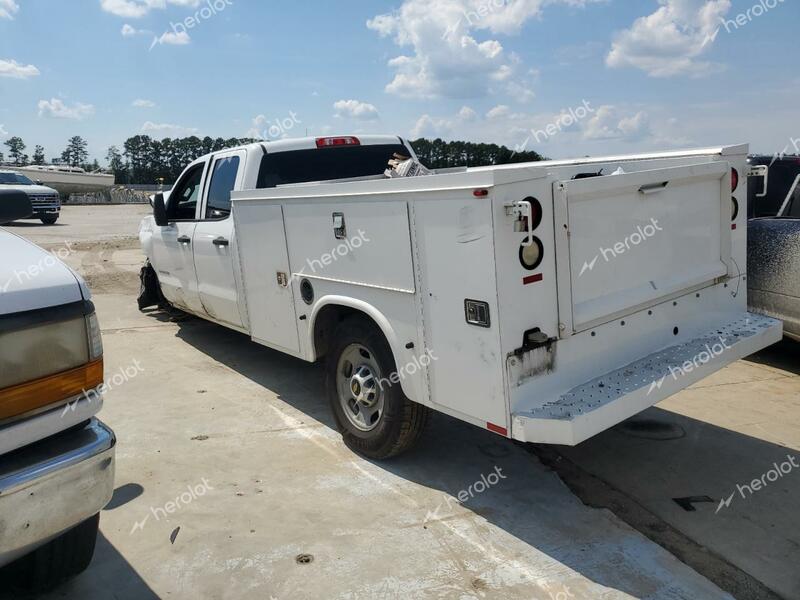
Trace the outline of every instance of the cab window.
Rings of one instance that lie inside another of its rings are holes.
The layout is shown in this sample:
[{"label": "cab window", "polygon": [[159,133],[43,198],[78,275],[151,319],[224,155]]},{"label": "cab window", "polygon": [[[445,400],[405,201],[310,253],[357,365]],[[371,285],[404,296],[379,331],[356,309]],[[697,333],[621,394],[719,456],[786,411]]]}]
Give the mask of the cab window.
[{"label": "cab window", "polygon": [[199,164],[188,171],[178,182],[171,193],[167,205],[167,216],[170,221],[183,221],[195,219],[197,203],[200,196],[200,190],[203,172],[205,164]]},{"label": "cab window", "polygon": [[205,218],[209,219],[225,219],[231,212],[231,194],[234,189],[240,162],[240,156],[231,156],[219,159],[215,163],[210,183]]}]

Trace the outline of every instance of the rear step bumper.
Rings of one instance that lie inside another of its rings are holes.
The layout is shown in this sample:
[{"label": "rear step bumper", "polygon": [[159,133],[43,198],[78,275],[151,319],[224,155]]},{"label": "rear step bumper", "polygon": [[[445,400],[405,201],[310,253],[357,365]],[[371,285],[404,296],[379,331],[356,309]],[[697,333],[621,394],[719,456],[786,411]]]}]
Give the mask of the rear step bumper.
[{"label": "rear step bumper", "polygon": [[654,353],[635,362],[591,380],[570,390],[539,407],[514,413],[512,417],[512,437],[520,441],[568,445],[575,445],[619,423],[738,360],[781,340],[783,334],[781,321],[746,312],[740,318],[726,323],[702,335]]}]

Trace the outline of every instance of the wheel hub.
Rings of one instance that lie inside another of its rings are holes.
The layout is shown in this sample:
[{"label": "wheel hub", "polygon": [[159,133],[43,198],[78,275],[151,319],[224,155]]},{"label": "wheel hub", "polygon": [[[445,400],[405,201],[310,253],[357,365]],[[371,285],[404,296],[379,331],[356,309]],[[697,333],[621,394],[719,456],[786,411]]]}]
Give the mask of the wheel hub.
[{"label": "wheel hub", "polygon": [[380,371],[376,360],[368,349],[358,344],[350,345],[343,353],[339,362],[338,379],[339,399],[345,415],[350,422],[358,429],[362,431],[370,431],[377,426],[383,411],[383,395],[379,385],[380,377]]}]

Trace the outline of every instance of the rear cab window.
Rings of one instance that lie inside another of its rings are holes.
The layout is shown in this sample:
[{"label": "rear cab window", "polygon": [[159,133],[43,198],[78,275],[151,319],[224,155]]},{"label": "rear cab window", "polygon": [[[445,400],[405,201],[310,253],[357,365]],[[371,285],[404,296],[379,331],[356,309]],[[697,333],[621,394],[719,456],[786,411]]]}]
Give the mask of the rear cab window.
[{"label": "rear cab window", "polygon": [[224,219],[231,213],[231,194],[235,187],[241,159],[238,154],[217,159],[214,164],[209,187],[206,208],[205,219]]},{"label": "rear cab window", "polygon": [[395,153],[410,157],[410,150],[398,140],[398,144],[383,144],[299,150],[271,153],[264,154],[261,164],[257,184],[258,189],[275,187],[282,185],[382,175],[387,168],[387,163]]}]

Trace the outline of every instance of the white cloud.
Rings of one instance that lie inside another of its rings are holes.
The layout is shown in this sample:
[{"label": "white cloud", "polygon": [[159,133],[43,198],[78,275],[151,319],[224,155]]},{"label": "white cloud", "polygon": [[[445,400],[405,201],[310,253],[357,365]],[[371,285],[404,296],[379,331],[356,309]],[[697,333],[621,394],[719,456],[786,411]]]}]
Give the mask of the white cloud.
[{"label": "white cloud", "polygon": [[374,120],[379,118],[379,114],[377,109],[374,105],[356,100],[340,100],[334,103],[334,107],[337,117],[347,117],[359,120]]},{"label": "white cloud", "polygon": [[8,131],[5,129],[4,124],[0,124],[0,135],[6,136],[9,135]]},{"label": "white cloud", "polygon": [[471,108],[464,105],[460,110],[458,114],[460,120],[467,122],[473,121],[477,119],[478,117],[477,113]]},{"label": "white cloud", "polygon": [[486,115],[488,119],[495,119],[504,117],[510,114],[510,108],[505,105],[498,105],[489,110]]},{"label": "white cloud", "polygon": [[76,103],[72,106],[67,106],[61,99],[53,98],[50,100],[40,100],[38,103],[39,117],[45,117],[78,120],[82,120],[94,114],[95,110],[94,106],[90,104]]},{"label": "white cloud", "polygon": [[427,114],[422,115],[417,121],[411,131],[411,138],[428,137],[453,136],[465,123],[476,123],[479,119],[478,115],[471,107],[463,106],[454,117],[434,118]]},{"label": "white cloud", "polygon": [[23,65],[12,59],[6,60],[0,59],[0,77],[6,77],[20,79],[26,79],[37,76],[41,73],[34,65]]},{"label": "white cloud", "polygon": [[628,141],[639,141],[651,135],[650,123],[647,113],[640,111],[632,115],[623,114],[616,106],[605,105],[597,108],[594,115],[587,121],[583,130],[583,137],[587,140],[603,140],[620,139]]},{"label": "white cloud", "polygon": [[246,132],[246,137],[257,139],[264,139],[269,137],[265,130],[270,122],[265,115],[260,114],[252,119],[251,128]]},{"label": "white cloud", "polygon": [[478,39],[478,32],[494,35],[516,35],[527,21],[540,15],[542,8],[548,4],[582,5],[595,0],[518,0],[510,1],[480,0],[404,0],[400,8],[393,12],[376,16],[367,22],[367,26],[383,37],[391,37],[398,46],[410,48],[410,52],[391,59],[388,64],[395,72],[394,78],[386,87],[387,92],[410,97],[481,97],[499,88],[505,91],[513,79],[518,95],[520,89],[528,89],[525,80],[527,73],[520,73],[520,59],[495,39]]},{"label": "white cloud", "polygon": [[132,102],[132,106],[138,108],[152,108],[156,107],[156,103],[150,100],[146,99],[137,99]]},{"label": "white cloud", "polygon": [[186,31],[177,32],[169,31],[162,34],[159,38],[158,36],[154,37],[153,41],[150,47],[151,51],[156,45],[161,45],[165,44],[170,45],[187,45],[191,43],[191,39],[189,35]]},{"label": "white cloud", "polygon": [[149,133],[162,136],[171,137],[178,137],[194,135],[198,133],[198,129],[194,128],[185,127],[178,125],[166,123],[155,123],[147,120],[142,126],[141,131],[143,133]]},{"label": "white cloud", "polygon": [[629,29],[617,33],[605,63],[610,67],[633,67],[644,71],[652,77],[668,77],[680,75],[701,76],[720,69],[720,65],[701,60],[700,56],[713,45],[719,31],[723,18],[731,8],[731,0],[659,0],[660,6],[654,13],[637,19]]},{"label": "white cloud", "polygon": [[102,10],[121,17],[130,18],[140,18],[148,14],[151,10],[158,9],[165,9],[169,3],[178,6],[197,8],[205,0],[100,0]]},{"label": "white cloud", "polygon": [[121,33],[123,37],[131,37],[136,35],[140,32],[130,25],[126,23],[122,26]]},{"label": "white cloud", "polygon": [[13,0],[0,0],[0,19],[4,19],[13,20],[15,15],[19,10],[19,5]]}]

